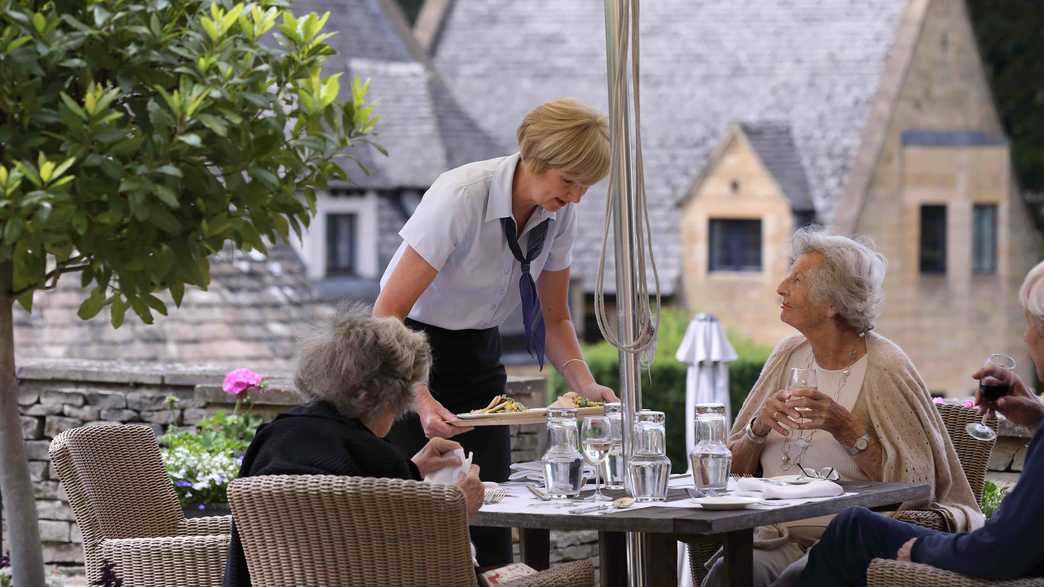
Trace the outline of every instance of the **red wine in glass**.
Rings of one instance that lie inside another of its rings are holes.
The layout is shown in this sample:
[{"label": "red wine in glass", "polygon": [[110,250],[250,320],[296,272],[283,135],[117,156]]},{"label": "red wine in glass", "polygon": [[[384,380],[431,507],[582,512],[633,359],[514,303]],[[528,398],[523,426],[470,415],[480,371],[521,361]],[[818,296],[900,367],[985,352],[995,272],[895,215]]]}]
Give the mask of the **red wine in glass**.
[{"label": "red wine in glass", "polygon": [[989,402],[995,402],[1002,397],[1010,393],[1011,389],[1011,384],[997,380],[988,376],[981,381],[979,389],[983,400]]}]

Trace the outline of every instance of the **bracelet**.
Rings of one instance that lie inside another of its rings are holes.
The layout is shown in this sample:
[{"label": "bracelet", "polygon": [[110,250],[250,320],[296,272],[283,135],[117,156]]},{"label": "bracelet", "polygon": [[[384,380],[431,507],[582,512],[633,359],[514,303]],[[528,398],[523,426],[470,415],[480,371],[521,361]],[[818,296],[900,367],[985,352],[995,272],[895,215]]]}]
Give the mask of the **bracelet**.
[{"label": "bracelet", "polygon": [[583,363],[584,362],[583,358],[575,358],[567,360],[558,367],[558,371],[564,374],[565,368],[570,364],[574,362],[579,362]]},{"label": "bracelet", "polygon": [[761,436],[756,434],[753,430],[753,426],[756,416],[751,419],[745,429],[745,434],[748,439],[755,444],[760,445],[765,444],[768,435]]}]

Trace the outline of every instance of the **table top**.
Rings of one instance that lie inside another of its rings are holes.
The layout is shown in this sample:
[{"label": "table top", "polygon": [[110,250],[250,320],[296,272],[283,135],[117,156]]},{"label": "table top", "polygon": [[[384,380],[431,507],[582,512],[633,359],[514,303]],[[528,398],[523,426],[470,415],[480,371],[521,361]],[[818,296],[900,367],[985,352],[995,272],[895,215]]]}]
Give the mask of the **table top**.
[{"label": "table top", "polygon": [[[871,508],[893,506],[909,501],[922,501],[930,498],[930,486],[925,484],[860,482],[841,483],[846,492],[855,492],[832,499],[768,510],[745,509],[720,511],[671,508],[648,508],[604,514],[518,513],[486,512],[480,511],[471,520],[471,525],[564,530],[632,531],[689,535],[709,535],[754,528],[758,526],[835,514],[849,507],[860,506]],[[669,501],[687,498],[684,489],[670,489]]]}]

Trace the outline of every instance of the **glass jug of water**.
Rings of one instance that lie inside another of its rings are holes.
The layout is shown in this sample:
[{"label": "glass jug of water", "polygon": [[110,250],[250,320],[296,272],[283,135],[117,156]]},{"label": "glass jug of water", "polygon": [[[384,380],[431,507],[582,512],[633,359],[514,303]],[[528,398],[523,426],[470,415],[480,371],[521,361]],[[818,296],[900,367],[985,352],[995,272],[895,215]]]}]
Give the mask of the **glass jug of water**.
[{"label": "glass jug of water", "polygon": [[665,416],[663,412],[648,410],[642,410],[636,413],[633,441],[634,447],[628,470],[631,490],[636,501],[663,501],[667,498],[668,481],[671,468],[671,464],[666,454]]},{"label": "glass jug of water", "polygon": [[728,432],[728,424],[724,405],[717,403],[708,403],[695,405],[695,437],[696,443],[689,456],[692,474],[695,486],[698,490],[713,493],[726,491],[731,464],[732,455],[725,442]]},{"label": "glass jug of water", "polygon": [[610,420],[611,428],[612,444],[602,472],[607,488],[612,489],[624,489],[623,432],[623,421],[622,408],[620,402],[612,402],[605,405],[605,415]]},{"label": "glass jug of water", "polygon": [[568,498],[577,496],[580,492],[582,481],[582,456],[579,450],[579,438],[575,408],[549,408],[547,412],[548,449],[542,459],[544,470],[545,490],[553,498]]}]

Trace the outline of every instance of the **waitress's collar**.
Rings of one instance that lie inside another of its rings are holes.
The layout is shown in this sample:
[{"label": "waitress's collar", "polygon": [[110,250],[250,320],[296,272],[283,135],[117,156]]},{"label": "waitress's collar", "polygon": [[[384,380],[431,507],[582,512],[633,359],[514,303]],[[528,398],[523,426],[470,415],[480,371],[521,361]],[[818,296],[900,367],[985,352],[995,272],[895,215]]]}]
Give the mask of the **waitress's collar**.
[{"label": "waitress's collar", "polygon": [[[485,216],[485,222],[498,221],[502,218],[513,218],[512,207],[512,186],[515,169],[520,162],[520,153],[516,153],[503,158],[497,167],[491,181],[486,207]],[[556,220],[557,212],[550,212],[538,205],[519,236],[521,236],[546,219]]]}]

